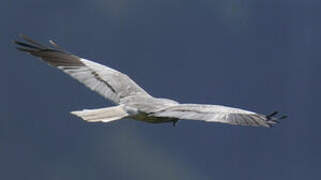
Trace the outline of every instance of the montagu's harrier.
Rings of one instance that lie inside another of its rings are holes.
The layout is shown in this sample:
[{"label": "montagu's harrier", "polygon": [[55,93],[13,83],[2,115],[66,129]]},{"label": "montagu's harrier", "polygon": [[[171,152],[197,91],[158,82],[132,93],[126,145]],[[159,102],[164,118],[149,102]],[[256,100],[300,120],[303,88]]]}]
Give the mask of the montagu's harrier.
[{"label": "montagu's harrier", "polygon": [[287,116],[282,116],[276,117],[277,111],[267,115],[261,114],[241,109],[217,105],[185,104],[181,104],[173,100],[162,98],[155,98],[149,94],[126,75],[116,70],[89,60],[84,59],[65,51],[54,42],[50,41],[51,47],[45,46],[23,35],[20,35],[26,42],[14,41],[18,45],[17,49],[40,58],[45,62],[52,66],[56,67],[85,85],[86,86],[116,104],[116,106],[97,109],[74,111],[70,113],[90,122],[109,122],[126,118],[130,118],[151,123],[161,123],[170,122],[174,125],[179,120],[200,120],[210,122],[217,122],[235,125],[270,127],[277,123],[279,119],[283,119]]}]

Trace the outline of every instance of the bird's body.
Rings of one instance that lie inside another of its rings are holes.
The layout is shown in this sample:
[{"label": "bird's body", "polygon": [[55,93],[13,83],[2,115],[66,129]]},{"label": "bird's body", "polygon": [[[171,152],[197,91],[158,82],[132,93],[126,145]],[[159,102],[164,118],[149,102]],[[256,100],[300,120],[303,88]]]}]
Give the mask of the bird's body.
[{"label": "bird's body", "polygon": [[126,75],[116,70],[92,61],[84,59],[64,51],[58,45],[51,41],[52,47],[46,47],[36,42],[25,36],[21,37],[28,43],[16,41],[14,42],[21,46],[16,48],[40,58],[45,62],[52,66],[56,67],[66,73],[86,86],[116,104],[115,106],[97,109],[74,111],[71,113],[89,122],[108,122],[128,118],[151,123],[165,123],[172,122],[174,126],[178,120],[199,120],[211,122],[218,122],[236,125],[258,126],[269,127],[276,123],[278,119],[282,119],[287,116],[276,118],[276,111],[268,116],[241,109],[217,105],[185,104],[181,104],[171,99],[159,98],[155,98],[149,94]]}]

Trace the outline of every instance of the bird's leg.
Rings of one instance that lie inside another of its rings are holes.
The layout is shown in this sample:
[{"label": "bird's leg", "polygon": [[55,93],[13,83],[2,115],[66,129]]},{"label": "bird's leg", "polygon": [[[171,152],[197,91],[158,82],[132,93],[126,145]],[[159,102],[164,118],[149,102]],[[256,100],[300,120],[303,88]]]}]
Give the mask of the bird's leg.
[{"label": "bird's leg", "polygon": [[174,121],[173,119],[173,127],[175,127],[175,126],[178,121],[176,118]]}]

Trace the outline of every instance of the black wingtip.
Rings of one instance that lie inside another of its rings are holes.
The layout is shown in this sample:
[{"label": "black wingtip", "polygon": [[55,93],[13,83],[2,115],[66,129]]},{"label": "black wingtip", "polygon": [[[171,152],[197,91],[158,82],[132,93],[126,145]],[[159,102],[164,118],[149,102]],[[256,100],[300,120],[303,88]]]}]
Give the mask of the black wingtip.
[{"label": "black wingtip", "polygon": [[16,47],[17,50],[29,53],[31,53],[32,50],[25,48],[20,47]]},{"label": "black wingtip", "polygon": [[18,41],[14,41],[15,44],[21,46],[21,47],[25,47],[33,49],[39,49],[39,47],[33,45]]},{"label": "black wingtip", "polygon": [[[31,44],[24,43],[22,44],[27,44],[27,45],[35,47],[41,49],[45,49],[49,48],[33,40],[27,36],[21,33],[19,35],[20,39],[21,38],[27,42]],[[19,42],[18,40],[17,42]],[[20,43],[22,43],[21,41]]]},{"label": "black wingtip", "polygon": [[278,121],[284,119],[288,117],[287,115],[283,115],[281,116],[276,114],[280,113],[277,111],[275,111],[270,114],[266,116],[266,120],[269,127],[273,127],[277,124],[281,122]]},{"label": "black wingtip", "polygon": [[280,119],[285,119],[289,116],[286,115],[284,115],[279,118]]},{"label": "black wingtip", "polygon": [[278,111],[275,111],[270,114],[265,117],[270,120],[271,118],[277,114],[278,114]]}]

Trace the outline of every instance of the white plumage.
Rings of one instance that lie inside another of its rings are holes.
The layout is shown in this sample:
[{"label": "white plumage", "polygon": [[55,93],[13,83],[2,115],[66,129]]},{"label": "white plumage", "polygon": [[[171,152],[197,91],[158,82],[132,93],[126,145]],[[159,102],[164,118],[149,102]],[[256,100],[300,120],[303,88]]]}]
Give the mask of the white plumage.
[{"label": "white plumage", "polygon": [[277,111],[269,115],[264,115],[242,109],[216,105],[186,104],[181,104],[173,100],[162,98],[156,98],[150,95],[126,75],[116,70],[94,62],[89,60],[84,59],[64,51],[54,42],[50,41],[52,47],[47,47],[40,44],[23,35],[22,38],[27,42],[14,41],[19,46],[18,49],[40,58],[45,62],[52,66],[56,67],[107,99],[118,105],[116,106],[89,110],[73,111],[71,113],[89,122],[108,122],[125,118],[131,118],[145,122],[156,123],[172,122],[174,126],[178,120],[200,120],[210,122],[217,122],[235,125],[270,127],[278,122],[277,120],[286,118],[286,116],[276,117]]}]

